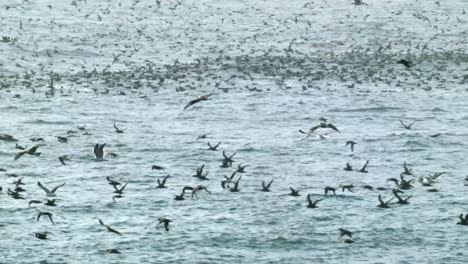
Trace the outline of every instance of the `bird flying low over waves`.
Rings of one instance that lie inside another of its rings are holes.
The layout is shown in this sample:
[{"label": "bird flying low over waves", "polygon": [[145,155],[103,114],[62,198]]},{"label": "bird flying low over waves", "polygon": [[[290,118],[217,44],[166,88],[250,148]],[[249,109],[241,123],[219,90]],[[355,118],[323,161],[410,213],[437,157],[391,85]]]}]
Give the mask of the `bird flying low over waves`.
[{"label": "bird flying low over waves", "polygon": [[37,152],[37,149],[41,146],[46,146],[43,144],[37,144],[26,150],[21,151],[19,152],[15,155],[14,160],[18,160],[20,158],[25,154],[33,155],[38,156],[42,154],[39,152]]},{"label": "bird flying low over waves", "polygon": [[213,95],[212,93],[204,95],[203,95],[191,100],[184,108],[183,110],[185,110],[191,106],[202,101],[205,101],[209,99],[209,97]]}]

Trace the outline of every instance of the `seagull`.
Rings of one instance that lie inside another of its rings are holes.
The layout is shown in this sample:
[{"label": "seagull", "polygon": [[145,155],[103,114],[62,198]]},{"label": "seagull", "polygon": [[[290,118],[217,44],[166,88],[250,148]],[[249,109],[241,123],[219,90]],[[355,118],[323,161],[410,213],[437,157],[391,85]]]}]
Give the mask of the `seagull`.
[{"label": "seagull", "polygon": [[324,199],[320,199],[313,201],[311,199],[311,195],[309,194],[308,193],[307,198],[308,203],[307,208],[318,208],[318,205],[317,207],[318,202],[322,201]]},{"label": "seagull", "polygon": [[211,93],[209,94],[203,95],[191,100],[184,108],[183,110],[185,110],[191,106],[202,101],[204,101],[208,100],[211,95],[214,95]]},{"label": "seagull", "polygon": [[401,119],[400,122],[403,126],[404,128],[409,130],[409,128],[410,130],[412,126],[416,121],[416,120],[411,123],[412,124],[406,125]]},{"label": "seagull", "polygon": [[210,142],[207,143],[209,147],[208,150],[215,151],[217,151],[218,146],[221,144],[221,141],[219,142],[214,146],[211,145]]},{"label": "seagull", "polygon": [[291,196],[300,196],[299,191],[300,190],[296,190],[291,187],[288,188],[291,190],[291,193],[288,194]]},{"label": "seagull", "polygon": [[377,207],[384,208],[389,208],[389,202],[393,200],[393,198],[389,200],[386,202],[383,201],[380,194],[379,193],[378,199],[380,203]]},{"label": "seagull", "polygon": [[101,219],[98,219],[100,224],[101,225],[107,228],[107,231],[120,235],[122,235],[121,233],[107,225],[105,225]]},{"label": "seagull", "polygon": [[160,179],[157,179],[158,186],[156,187],[159,188],[167,188],[165,185],[167,178],[169,178],[169,175],[166,176],[166,178],[165,176],[161,182]]},{"label": "seagull", "polygon": [[96,160],[102,160],[100,161],[104,160],[104,148],[106,144],[106,143],[102,144],[96,144],[94,148],[94,151],[93,151],[95,155]]},{"label": "seagull", "polygon": [[56,196],[55,192],[61,187],[62,187],[66,184],[64,183],[55,187],[51,190],[50,190],[43,185],[42,184],[42,183],[38,181],[37,183],[40,188],[44,191],[46,192],[46,196],[51,197],[52,197]]},{"label": "seagull", "polygon": [[115,132],[118,133],[124,133],[124,130],[119,129],[116,125],[114,122],[114,124]]},{"label": "seagull", "polygon": [[55,225],[55,224],[52,218],[52,213],[48,212],[39,212],[38,217],[37,215],[37,219],[36,222],[37,220],[38,222],[42,215],[43,216],[47,216],[53,225]]},{"label": "seagull", "polygon": [[166,218],[160,217],[162,218],[157,219],[159,220],[159,224],[164,224],[164,227],[166,231],[169,231],[169,223],[173,221]]},{"label": "seagull", "polygon": [[26,150],[22,151],[19,152],[15,155],[14,160],[17,160],[25,154],[27,154],[37,156],[41,155],[41,152],[37,152],[37,149],[41,146],[46,146],[43,144],[37,144]]},{"label": "seagull", "polygon": [[349,144],[352,152],[354,151],[354,145],[357,144],[356,142],[352,141],[347,141],[346,144],[347,147]]},{"label": "seagull", "polygon": [[265,181],[262,181],[262,187],[261,191],[266,192],[270,192],[270,188],[272,183],[273,183],[273,180],[271,180],[267,185]]}]

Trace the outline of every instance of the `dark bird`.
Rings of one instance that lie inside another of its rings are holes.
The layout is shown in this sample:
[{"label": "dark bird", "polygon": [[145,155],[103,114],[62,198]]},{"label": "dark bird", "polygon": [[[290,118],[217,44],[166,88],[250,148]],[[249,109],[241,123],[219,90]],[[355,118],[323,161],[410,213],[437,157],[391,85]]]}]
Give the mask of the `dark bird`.
[{"label": "dark bird", "polygon": [[108,249],[105,251],[111,254],[121,254],[121,252],[117,249]]},{"label": "dark bird", "polygon": [[409,128],[410,130],[412,126],[416,121],[416,120],[411,123],[412,124],[406,125],[401,119],[400,122],[403,126],[404,128],[409,130]]},{"label": "dark bird", "polygon": [[353,171],[353,170],[352,166],[348,163],[346,163],[346,167],[343,169],[346,171]]},{"label": "dark bird", "polygon": [[347,147],[349,144],[352,152],[354,151],[354,145],[357,144],[356,142],[352,141],[347,141],[346,144]]},{"label": "dark bird", "polygon": [[400,204],[409,204],[408,200],[413,196],[410,196],[404,199],[400,197],[398,193],[399,191],[394,189],[393,191],[392,189],[392,192],[397,199],[398,199],[397,203]]},{"label": "dark bird", "polygon": [[403,65],[407,68],[410,68],[413,64],[412,62],[404,59],[399,59],[401,60],[397,61],[398,64],[402,64]]},{"label": "dark bird", "polygon": [[325,195],[329,194],[327,193],[329,192],[333,192],[333,193],[336,197],[336,189],[332,187],[326,186],[324,189]]},{"label": "dark bird", "polygon": [[209,180],[206,176],[209,174],[207,173],[203,174],[204,166],[205,166],[204,163],[201,167],[197,168],[196,173],[197,174],[193,175],[192,176],[202,180]]},{"label": "dark bird", "polygon": [[359,170],[359,172],[364,173],[368,173],[368,171],[366,169],[369,163],[369,160],[367,160],[363,167]]},{"label": "dark bird", "polygon": [[350,184],[346,185],[341,185],[340,187],[342,188],[342,192],[346,191],[345,190],[345,189],[349,191],[350,192],[354,192],[351,190],[355,187],[354,184]]},{"label": "dark bird", "polygon": [[14,191],[13,191],[9,188],[7,188],[7,194],[13,198],[14,199],[26,199],[22,196],[21,196],[20,192]]},{"label": "dark bird", "polygon": [[234,162],[233,158],[236,154],[236,153],[235,151],[232,155],[228,156],[225,152],[224,150],[223,153],[223,159],[224,157],[223,164],[227,163],[225,164],[229,164],[227,165],[232,166],[233,161]]},{"label": "dark bird", "polygon": [[300,196],[299,191],[300,190],[296,190],[291,187],[288,188],[291,190],[291,193],[288,194],[291,196]]},{"label": "dark bird", "polygon": [[192,191],[191,198],[193,199],[194,195],[197,199],[198,197],[196,193],[201,190],[204,190],[210,194],[211,194],[205,186],[201,185],[198,185],[194,187],[188,186],[186,186],[183,188],[183,192],[184,194],[186,190],[190,190]]},{"label": "dark bird", "polygon": [[41,153],[36,150],[41,146],[46,146],[43,144],[37,144],[26,150],[22,151],[19,152],[15,155],[14,160],[17,160],[25,154],[27,154],[37,156],[41,155]]},{"label": "dark bird", "polygon": [[95,155],[96,160],[104,160],[104,148],[106,144],[105,143],[103,144],[96,144],[94,148],[94,151],[93,151]]},{"label": "dark bird", "polygon": [[48,239],[47,236],[50,233],[48,232],[35,232],[35,237],[39,239],[44,240]]},{"label": "dark bird", "polygon": [[380,203],[377,207],[384,208],[389,208],[389,205],[388,205],[393,199],[393,198],[389,200],[386,202],[383,201],[381,196],[379,193],[378,199]]},{"label": "dark bird", "polygon": [[114,124],[115,132],[118,133],[124,133],[124,130],[119,129],[116,125],[114,122]]},{"label": "dark bird", "polygon": [[43,185],[42,186],[41,182],[37,182],[38,186],[46,193],[46,196],[51,197],[52,197],[56,196],[55,192],[60,188],[64,186],[66,184],[64,183],[62,184],[57,186],[50,190]]},{"label": "dark bird", "polygon": [[235,187],[232,187],[228,186],[229,190],[229,191],[234,192],[238,192],[240,191],[238,187],[239,187],[239,183],[242,177],[239,177],[237,181],[235,181],[234,186]]},{"label": "dark bird", "polygon": [[123,192],[126,187],[128,183],[128,182],[124,184],[120,189],[115,185],[113,185],[113,186],[115,190],[113,193],[122,194],[123,194]]},{"label": "dark bird", "polygon": [[68,143],[68,138],[60,136],[56,136],[56,137],[60,143]]},{"label": "dark bird", "polygon": [[116,186],[121,185],[121,183],[117,181],[113,180],[108,176],[106,178],[108,182],[108,184],[113,185],[111,186]]},{"label": "dark bird", "polygon": [[311,199],[311,195],[309,194],[308,193],[307,198],[308,203],[307,208],[318,208],[318,205],[317,207],[318,202],[322,201],[324,199],[320,199],[313,201]]},{"label": "dark bird", "polygon": [[219,142],[214,146],[211,145],[210,142],[207,143],[209,147],[208,150],[215,151],[217,151],[218,146],[221,144],[221,141]]},{"label": "dark bird", "polygon": [[413,181],[414,183],[414,179],[412,180],[405,180],[402,173],[401,175],[400,173],[400,181],[399,188],[403,190],[407,190],[413,188],[412,183]]},{"label": "dark bird", "polygon": [[330,128],[338,132],[340,132],[340,130],[338,129],[332,124],[322,120],[321,123],[318,124],[312,127],[307,131],[309,132],[302,131],[304,130],[299,129],[299,132],[303,134],[307,134],[307,137],[311,136],[314,131],[320,128]]},{"label": "dark bird", "polygon": [[241,173],[245,173],[245,168],[249,166],[247,165],[243,166],[239,164],[237,170],[237,172]]},{"label": "dark bird", "polygon": [[353,234],[353,232],[340,228],[338,229],[340,232],[340,237],[347,236],[351,238]]},{"label": "dark bird", "polygon": [[152,170],[164,170],[164,168],[160,166],[156,165],[152,165]]},{"label": "dark bird", "polygon": [[165,185],[167,178],[169,178],[169,175],[166,176],[166,178],[165,176],[161,182],[160,179],[157,179],[158,186],[156,187],[159,188],[167,188]]},{"label": "dark bird", "polygon": [[212,133],[206,133],[208,134],[203,134],[198,136],[196,140],[197,141],[200,139],[206,139],[208,136],[209,135]]},{"label": "dark bird", "polygon": [[191,106],[202,101],[204,101],[208,100],[211,95],[214,95],[211,93],[206,95],[205,95],[197,97],[198,98],[193,99],[185,106],[183,110],[185,110]]},{"label": "dark bird", "polygon": [[221,183],[222,188],[225,189],[228,184],[230,183],[234,183],[233,179],[237,172],[238,171],[234,171],[231,175],[230,177],[224,176],[225,180],[224,179]]},{"label": "dark bird", "polygon": [[362,185],[361,188],[366,189],[372,191],[373,191],[374,188],[372,186],[368,185]]},{"label": "dark bird", "polygon": [[25,150],[25,149],[26,148],[21,146],[16,143],[15,142],[15,147],[16,149]]},{"label": "dark bird", "polygon": [[51,199],[53,200],[46,199],[46,202],[44,204],[47,206],[56,206],[56,203],[57,199]]},{"label": "dark bird", "polygon": [[47,216],[52,224],[55,225],[55,224],[52,218],[52,213],[48,212],[39,212],[38,217],[37,215],[37,220],[38,222],[42,215],[43,216]]},{"label": "dark bird", "polygon": [[437,133],[429,136],[432,138],[435,138],[440,136],[441,134],[442,133]]},{"label": "dark bird", "polygon": [[460,214],[459,216],[460,222],[459,222],[456,224],[463,225],[468,225],[468,212],[463,218],[463,214]]},{"label": "dark bird", "polygon": [[184,189],[180,195],[175,195],[175,196],[174,200],[180,201],[181,200],[185,200],[184,196],[185,192]]},{"label": "dark bird", "polygon": [[69,157],[65,155],[63,156],[58,157],[58,159],[61,163],[62,165],[66,165],[65,161],[69,161],[71,159],[67,158]]},{"label": "dark bird", "polygon": [[32,206],[30,205],[32,204],[42,204],[43,202],[39,200],[31,200],[30,202],[29,200],[28,207]]},{"label": "dark bird", "polygon": [[272,183],[273,183],[273,180],[271,180],[267,185],[265,181],[262,181],[262,187],[261,191],[266,192],[270,192],[270,188]]},{"label": "dark bird", "polygon": [[98,219],[100,224],[101,225],[107,228],[107,231],[120,235],[123,235],[120,232],[114,229],[107,225],[105,225],[101,219]]},{"label": "dark bird", "polygon": [[78,129],[82,131],[86,129],[86,125],[82,126],[77,126]]},{"label": "dark bird", "polygon": [[159,224],[163,224],[166,231],[169,231],[169,223],[173,221],[166,218],[159,218],[158,221],[159,219]]},{"label": "dark bird", "polygon": [[407,167],[406,163],[405,161],[403,165],[404,169],[404,172],[401,174],[406,175],[413,175],[412,170]]}]

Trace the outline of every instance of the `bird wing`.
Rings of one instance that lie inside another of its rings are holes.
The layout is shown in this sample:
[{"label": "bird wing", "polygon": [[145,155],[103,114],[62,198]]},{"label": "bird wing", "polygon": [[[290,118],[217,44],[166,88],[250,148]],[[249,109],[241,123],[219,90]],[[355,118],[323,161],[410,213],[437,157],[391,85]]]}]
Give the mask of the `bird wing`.
[{"label": "bird wing", "polygon": [[327,123],[327,127],[332,129],[338,132],[340,132],[339,129],[336,128],[333,124],[329,123],[328,125]]},{"label": "bird wing", "polygon": [[59,188],[64,186],[66,184],[64,183],[62,184],[57,186],[50,191],[53,193],[55,193]]},{"label": "bird wing", "polygon": [[21,157],[26,153],[28,152],[26,151],[21,151],[19,152],[15,155],[14,160],[17,160]]},{"label": "bird wing", "polygon": [[402,120],[400,120],[400,122],[406,129],[407,125],[406,126]]},{"label": "bird wing", "polygon": [[42,185],[41,182],[39,182],[37,183],[40,188],[48,194],[52,193],[49,189]]},{"label": "bird wing", "polygon": [[217,143],[214,147],[216,149],[221,143],[221,141]]},{"label": "bird wing", "polygon": [[100,224],[100,225],[105,226],[106,226],[101,219],[98,219]]},{"label": "bird wing", "polygon": [[314,126],[310,128],[308,133],[306,134],[311,134],[312,133],[319,128],[320,128],[320,124],[315,126]]},{"label": "bird wing", "polygon": [[271,188],[270,187],[273,182],[273,180],[272,180],[268,183],[267,188]]},{"label": "bird wing", "polygon": [[183,110],[185,110],[191,106],[201,101],[202,100],[200,96],[199,98],[196,98],[188,102],[188,103],[184,108]]},{"label": "bird wing", "polygon": [[312,204],[311,196],[309,193],[307,196],[307,200],[309,204]]},{"label": "bird wing", "polygon": [[165,177],[164,178],[162,181],[162,185],[165,185],[166,181],[169,177],[169,175],[168,175]]}]

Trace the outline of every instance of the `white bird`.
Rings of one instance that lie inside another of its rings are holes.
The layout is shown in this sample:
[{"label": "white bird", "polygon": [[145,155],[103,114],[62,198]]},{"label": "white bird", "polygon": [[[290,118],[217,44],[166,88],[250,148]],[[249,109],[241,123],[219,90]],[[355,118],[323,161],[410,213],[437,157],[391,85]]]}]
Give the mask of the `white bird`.
[{"label": "white bird", "polygon": [[52,197],[56,196],[55,192],[61,187],[62,187],[66,184],[64,183],[62,184],[57,186],[51,190],[50,190],[43,185],[42,186],[41,182],[38,182],[38,185],[44,192],[45,190],[46,196],[51,197]]}]

